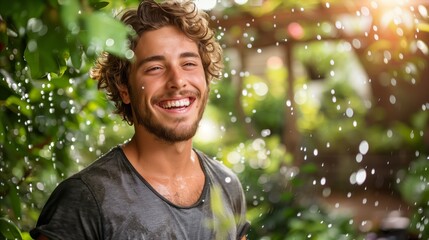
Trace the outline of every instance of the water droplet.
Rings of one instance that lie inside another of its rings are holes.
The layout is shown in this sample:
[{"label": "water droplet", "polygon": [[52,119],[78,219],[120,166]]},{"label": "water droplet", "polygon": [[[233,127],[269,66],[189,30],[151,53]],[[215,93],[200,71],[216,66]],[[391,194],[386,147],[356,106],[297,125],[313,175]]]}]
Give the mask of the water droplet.
[{"label": "water droplet", "polygon": [[369,150],[369,144],[368,142],[364,140],[365,141],[362,141],[359,145],[359,152],[363,155],[365,155]]},{"label": "water droplet", "polygon": [[325,197],[329,197],[331,194],[331,189],[329,188],[324,188],[322,192],[322,195]]},{"label": "water droplet", "polygon": [[379,38],[378,34],[374,34],[374,40],[377,40],[375,41],[379,40]]},{"label": "water droplet", "polygon": [[36,18],[32,18],[28,20],[27,27],[29,30],[35,33],[36,33],[42,30],[43,26],[43,24],[42,20]]},{"label": "water droplet", "polygon": [[388,138],[391,138],[393,136],[393,132],[390,128],[389,130],[387,130],[386,134]]},{"label": "water droplet", "polygon": [[356,162],[358,162],[358,163],[362,162],[363,158],[363,155],[359,153],[356,155]]},{"label": "water droplet", "polygon": [[28,50],[31,52],[33,52],[37,50],[38,46],[36,41],[32,39],[32,40],[29,41],[27,45]]},{"label": "water droplet", "polygon": [[43,183],[39,182],[37,183],[36,184],[36,188],[41,191],[44,191],[45,187]]},{"label": "water droplet", "polygon": [[110,47],[114,45],[115,43],[115,41],[113,39],[109,38],[108,40],[107,38],[105,45],[106,43],[106,46]]},{"label": "water droplet", "polygon": [[125,53],[125,57],[128,59],[132,59],[134,56],[134,52],[132,50],[128,49]]},{"label": "water droplet", "polygon": [[346,116],[350,118],[353,117],[354,112],[352,108],[351,109],[350,107],[346,109]]},{"label": "water droplet", "polygon": [[396,97],[394,95],[390,95],[389,100],[389,101],[391,104],[395,104],[396,102]]},{"label": "water droplet", "polygon": [[261,131],[261,136],[263,137],[267,137],[271,135],[271,130],[269,129],[265,129]]},{"label": "water droplet", "polygon": [[320,183],[322,186],[326,184],[326,179],[324,176],[322,179],[321,177]]},{"label": "water droplet", "polygon": [[356,178],[356,182],[358,185],[362,185],[365,182],[367,174],[366,175],[366,171],[365,169],[362,169],[358,170],[358,171],[355,176]]},{"label": "water droplet", "polygon": [[225,180],[226,183],[230,183],[231,182],[231,178],[230,177],[226,177]]}]

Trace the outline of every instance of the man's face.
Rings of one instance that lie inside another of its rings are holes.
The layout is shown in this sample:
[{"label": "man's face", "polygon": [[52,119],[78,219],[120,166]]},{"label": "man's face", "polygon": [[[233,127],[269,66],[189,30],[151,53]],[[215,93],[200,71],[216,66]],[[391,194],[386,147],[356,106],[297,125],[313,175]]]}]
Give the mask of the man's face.
[{"label": "man's face", "polygon": [[141,36],[135,49],[136,60],[132,65],[127,93],[122,95],[124,103],[131,103],[134,119],[134,123],[143,126],[145,130],[162,140],[169,142],[176,142],[188,140],[194,136],[198,127],[198,124],[202,117],[208,96],[208,90],[203,67],[196,43],[189,39],[175,27],[169,26],[160,29],[147,32]]}]

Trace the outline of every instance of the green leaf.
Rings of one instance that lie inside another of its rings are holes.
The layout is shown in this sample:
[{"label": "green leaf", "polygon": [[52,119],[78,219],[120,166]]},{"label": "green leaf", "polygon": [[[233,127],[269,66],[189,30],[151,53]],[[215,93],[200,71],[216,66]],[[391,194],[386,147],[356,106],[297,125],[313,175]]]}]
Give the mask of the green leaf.
[{"label": "green leaf", "polygon": [[50,72],[54,72],[58,70],[58,66],[55,60],[52,55],[42,51],[38,50],[30,51],[28,47],[25,50],[24,55],[28,65],[30,69],[30,73],[33,78],[41,78],[45,76],[46,76],[46,74]]},{"label": "green leaf", "polygon": [[10,202],[12,205],[12,209],[15,215],[21,217],[22,213],[21,205],[21,201],[19,197],[18,193],[16,189],[16,186],[12,184],[12,185],[9,186],[10,191],[8,195],[6,196],[9,198]]},{"label": "green leaf", "polygon": [[80,15],[79,16],[80,6],[81,8],[80,3],[79,1],[71,0],[63,0],[62,3],[60,10],[61,18],[63,23],[65,27],[71,31],[72,31],[77,28],[78,28],[78,22]]},{"label": "green leaf", "polygon": [[84,20],[86,27],[86,37],[85,41],[89,46],[90,51],[94,51],[96,53],[103,51],[109,52],[120,57],[125,57],[125,54],[128,49],[128,36],[133,32],[122,23],[116,19],[105,14],[101,13],[92,13],[94,14],[84,16]]},{"label": "green leaf", "polygon": [[63,31],[47,31],[49,32],[39,39],[33,39],[28,42],[33,41],[37,47],[32,46],[31,50],[28,43],[24,53],[25,59],[30,69],[30,73],[33,78],[38,79],[45,77],[49,73],[55,74],[60,76],[65,72],[66,68],[65,56],[64,55],[65,50],[68,46],[64,39],[60,41],[60,37]]},{"label": "green leaf", "polygon": [[317,168],[315,164],[309,163],[307,164],[302,165],[301,169],[300,169],[302,173],[313,173],[317,171]]},{"label": "green leaf", "polygon": [[219,186],[212,186],[214,187],[210,188],[211,193],[210,195],[211,209],[216,220],[212,222],[210,221],[207,222],[208,226],[215,229],[220,230],[221,230],[216,237],[216,240],[221,239],[225,239],[226,234],[228,233],[230,229],[234,226],[234,222],[225,214],[225,209],[224,204],[222,198],[222,191]]},{"label": "green leaf", "polygon": [[[46,8],[44,1],[24,0],[16,1],[4,0],[0,0],[0,14],[4,20],[12,17],[14,24],[14,28],[15,26],[17,30],[20,27],[25,27],[27,23],[29,18],[38,18],[43,12]],[[23,6],[25,6],[24,8],[23,10]]]},{"label": "green leaf", "polygon": [[71,48],[70,51],[70,58],[73,66],[77,69],[81,69],[83,60],[83,53],[82,46],[78,40],[77,41],[77,38],[75,42],[70,45],[75,47],[73,48]]},{"label": "green leaf", "polygon": [[[2,119],[2,121],[0,121],[0,133],[2,133],[6,132],[5,126],[4,123],[4,119],[6,119],[4,115],[4,111],[0,111],[0,119]],[[0,134],[0,145],[4,146],[3,145],[5,141],[5,134]]]},{"label": "green leaf", "polygon": [[0,231],[4,238],[5,237],[7,239],[16,239],[21,240],[22,238],[21,232],[20,231],[18,227],[11,221],[5,218],[0,218]]},{"label": "green leaf", "polygon": [[15,112],[19,112],[26,116],[27,117],[31,117],[32,113],[30,109],[28,108],[28,104],[24,101],[15,96],[10,96],[6,101],[5,105],[10,109],[14,111]]},{"label": "green leaf", "polygon": [[[4,81],[0,81],[0,101],[4,101],[5,100],[10,96],[14,94],[14,91],[12,87],[12,83],[7,83],[8,80]],[[3,75],[6,79],[10,77],[9,76],[5,76],[3,72],[0,72],[0,76],[3,77]]]},{"label": "green leaf", "polygon": [[66,89],[72,85],[69,81],[65,76],[61,76],[63,77],[53,77],[51,82],[52,82],[53,85],[57,88],[59,88]]},{"label": "green leaf", "polygon": [[90,5],[93,9],[98,10],[105,7],[110,3],[108,2],[92,2],[94,3],[90,3]]}]

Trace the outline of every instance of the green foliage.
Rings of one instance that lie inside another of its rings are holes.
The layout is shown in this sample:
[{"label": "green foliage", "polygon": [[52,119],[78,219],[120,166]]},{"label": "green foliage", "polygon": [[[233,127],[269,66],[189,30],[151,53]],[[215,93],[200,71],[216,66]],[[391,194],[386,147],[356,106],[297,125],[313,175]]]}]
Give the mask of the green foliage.
[{"label": "green foliage", "polygon": [[240,174],[241,180],[244,184],[245,192],[248,203],[248,217],[252,224],[248,239],[306,239],[310,237],[316,239],[363,239],[351,223],[349,216],[330,215],[318,206],[316,200],[310,202],[306,200],[305,189],[309,189],[308,178],[318,169],[311,163],[298,167],[294,166],[291,157],[279,143],[279,139],[275,137],[267,137],[246,141],[234,147],[225,147],[222,152],[222,158],[228,166],[237,171],[244,169]]},{"label": "green foliage", "polygon": [[[25,63],[29,68],[32,79],[43,78],[49,73],[61,76],[68,67],[74,67],[77,71],[81,70],[83,61],[86,57],[91,62],[101,51],[106,50],[122,57],[130,57],[130,51],[127,47],[127,37],[133,33],[117,20],[103,12],[98,11],[86,2],[81,3],[77,1],[67,0],[60,3],[52,1],[47,2],[39,1],[25,1],[25,3],[18,1],[8,3],[8,7],[3,7],[0,13],[6,24],[7,30],[1,34],[8,34],[8,46],[7,51],[19,58],[25,57]],[[104,2],[92,2],[93,6],[99,7],[105,5]],[[17,10],[23,6],[28,7],[23,11]],[[12,50],[19,50],[19,53],[12,53]],[[110,26],[105,29],[101,26]],[[1,3],[2,7],[7,3]]]},{"label": "green foliage", "polygon": [[[119,119],[109,115],[113,108],[106,100],[104,94],[97,90],[97,82],[88,78],[88,72],[96,57],[100,52],[105,50],[123,57],[131,57],[127,45],[127,36],[134,34],[120,22],[100,8],[107,6],[107,2],[89,1],[12,1],[0,0],[0,73],[1,77],[0,86],[0,172],[0,199],[1,233],[4,238],[28,238],[28,230],[33,227],[44,202],[58,182],[84,166],[114,144],[127,136],[127,130],[120,131],[122,138],[117,137]],[[106,135],[113,140],[106,145]]]},{"label": "green foliage", "polygon": [[291,231],[283,238],[279,238],[277,239],[293,240],[291,239],[299,240],[310,239],[308,238],[321,240],[328,239],[340,239],[345,240],[350,239],[366,239],[358,233],[351,223],[349,218],[345,216],[341,216],[331,215],[325,212],[314,205],[307,208],[298,213],[298,217],[291,220],[290,225]]},{"label": "green foliage", "polygon": [[227,238],[228,236],[228,232],[235,227],[235,221],[231,220],[225,213],[224,209],[225,209],[223,201],[222,202],[221,191],[220,186],[212,186],[210,189],[211,194],[210,195],[211,209],[216,220],[216,221],[212,222],[212,221],[207,222],[207,225],[212,229],[216,229],[220,230],[218,231],[215,239],[213,240],[222,240]]},{"label": "green foliage", "polygon": [[15,224],[14,224],[9,220],[5,218],[0,218],[0,232],[5,239],[14,239],[21,240],[22,238],[20,230],[19,230]]},{"label": "green foliage", "polygon": [[[252,118],[253,125],[256,127],[259,132],[265,129],[269,129],[273,135],[281,135],[284,123],[284,105],[283,100],[285,87],[283,87],[285,81],[282,72],[277,72],[278,77],[271,75],[271,81],[267,81],[259,77],[252,75],[244,78],[243,88],[248,93],[242,97],[242,104],[246,115]],[[260,90],[266,88],[266,92],[264,91],[260,92]],[[283,81],[278,81],[279,78]]]},{"label": "green foliage", "polygon": [[429,226],[429,160],[429,156],[420,156],[417,160],[412,163],[405,175],[403,179],[399,185],[399,189],[402,196],[415,210],[412,216],[411,221],[409,228],[419,239],[429,239],[429,233],[427,230]]},{"label": "green foliage", "polygon": [[[46,199],[58,182],[85,166],[110,147],[125,140],[130,135],[131,129],[110,113],[113,108],[87,74],[98,53],[105,50],[122,57],[131,58],[126,39],[132,32],[111,16],[117,9],[137,4],[137,0],[108,2],[93,0],[76,1],[72,0],[22,0],[18,1],[0,0],[0,206],[0,239],[29,239],[28,232],[33,226]],[[221,160],[239,174],[244,186],[248,204],[248,217],[252,224],[250,239],[355,239],[361,237],[350,224],[348,216],[333,216],[321,209],[315,201],[303,201],[312,187],[309,183],[310,176],[317,171],[317,166],[311,163],[296,167],[292,154],[282,143],[282,132],[285,125],[284,114],[287,71],[283,68],[268,69],[266,76],[247,76],[240,87],[229,77],[211,85],[212,90],[207,115],[219,124],[223,135],[216,143],[195,143],[199,148]],[[308,97],[305,87],[313,80],[326,80],[320,101],[304,101],[296,105],[297,122],[302,138],[300,144],[305,147],[320,147],[330,143],[332,152],[344,151],[366,139],[374,152],[418,151],[422,154],[429,151],[424,143],[423,134],[429,118],[428,110],[417,112],[409,122],[397,122],[389,126],[365,124],[368,114],[374,115],[377,121],[385,117],[376,109],[370,109],[365,101],[347,81],[355,61],[350,51],[339,51],[345,42],[320,41],[297,46],[294,51],[297,62],[301,62],[311,79],[299,76],[294,87],[297,97]],[[422,80],[421,70],[427,65],[427,58],[411,57],[416,39],[407,40],[408,35],[404,34],[401,43],[401,48],[390,49],[396,46],[394,42],[384,40],[376,41],[366,49],[371,53],[369,71],[379,71],[380,65],[390,67],[384,61],[385,54],[393,56],[394,60],[404,55],[407,59],[405,64],[385,70],[397,79],[412,82]],[[412,227],[424,240],[429,237],[423,229],[427,229],[428,216],[427,159],[422,158],[411,166],[400,188],[404,198],[416,207]],[[226,8],[223,15],[230,16],[244,13],[259,16],[283,8],[308,10],[320,6],[321,1],[271,0],[256,8],[250,4]],[[224,35],[239,36],[253,36],[255,29],[234,26]],[[249,138],[239,113],[238,104],[257,132],[256,136]],[[306,39],[314,39],[322,31],[322,27],[302,24]],[[428,32],[428,24],[422,20],[418,25],[420,30]],[[257,95],[260,86],[267,86],[268,94]],[[222,205],[214,199],[216,213],[221,214]],[[246,44],[253,40],[236,37]],[[352,117],[345,112],[352,109]],[[332,5],[341,1],[329,1]],[[221,223],[228,227],[230,223]]]}]

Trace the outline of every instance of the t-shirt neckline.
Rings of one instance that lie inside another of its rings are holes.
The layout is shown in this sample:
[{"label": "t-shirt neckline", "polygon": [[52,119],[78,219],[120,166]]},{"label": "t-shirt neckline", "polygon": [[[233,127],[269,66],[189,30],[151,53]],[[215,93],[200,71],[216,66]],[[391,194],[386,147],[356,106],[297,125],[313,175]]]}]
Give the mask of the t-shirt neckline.
[{"label": "t-shirt neckline", "polygon": [[206,171],[206,167],[200,152],[194,148],[192,149],[196,154],[198,158],[200,165],[204,175],[204,182],[203,189],[199,198],[196,202],[188,206],[184,206],[178,205],[172,202],[166,198],[153,188],[149,182],[142,176],[138,172],[128,159],[120,145],[119,144],[116,148],[120,153],[122,157],[123,160],[126,164],[132,171],[142,182],[145,186],[149,188],[151,192],[152,192],[163,201],[172,206],[179,209],[189,209],[197,207],[205,202],[207,198],[208,197],[207,192],[209,188],[209,182],[208,175]]}]

